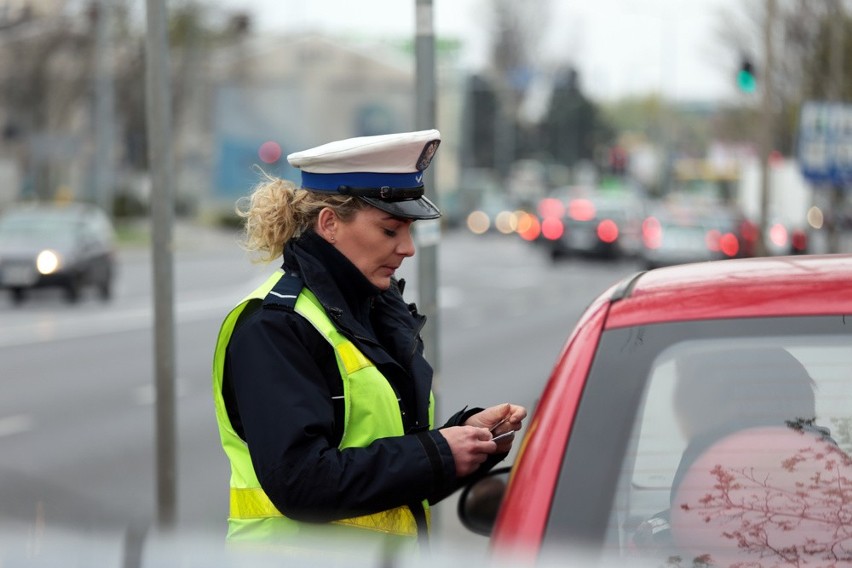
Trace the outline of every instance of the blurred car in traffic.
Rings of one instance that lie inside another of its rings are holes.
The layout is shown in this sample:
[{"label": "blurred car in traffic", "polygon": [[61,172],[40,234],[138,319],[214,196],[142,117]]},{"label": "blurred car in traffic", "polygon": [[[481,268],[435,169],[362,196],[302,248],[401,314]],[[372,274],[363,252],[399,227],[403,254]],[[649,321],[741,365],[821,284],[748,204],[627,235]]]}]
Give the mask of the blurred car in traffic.
[{"label": "blurred car in traffic", "polygon": [[36,288],[59,287],[64,291],[65,298],[71,302],[77,301],[86,287],[94,287],[100,298],[106,300],[111,297],[115,265],[114,247],[115,241],[113,226],[105,213],[95,206],[79,203],[63,204],[24,204],[7,209],[0,216],[0,288],[10,291],[14,303],[21,303],[29,291]]},{"label": "blurred car in traffic", "polygon": [[806,229],[801,226],[797,226],[791,223],[787,223],[779,221],[769,223],[766,230],[765,243],[767,250],[767,254],[774,255],[788,255],[807,254],[809,249],[809,241]]},{"label": "blurred car in traffic", "polygon": [[575,546],[591,546],[630,565],[649,561],[658,566],[852,566],[852,458],[852,325],[852,255],[808,255],[741,259],[681,265],[640,272],[612,286],[591,303],[568,338],[529,421],[511,472],[495,471],[464,490],[459,502],[459,516],[467,528],[489,536],[492,556],[534,562],[539,558],[570,557]]},{"label": "blurred car in traffic", "polygon": [[614,193],[578,187],[569,187],[555,192],[540,202],[539,207],[541,239],[546,245],[550,257],[554,261],[566,256],[578,256],[614,259],[636,256],[641,246],[641,230],[644,213],[644,201],[634,194],[624,192]]},{"label": "blurred car in traffic", "polygon": [[468,214],[465,220],[465,224],[469,231],[475,234],[483,234],[491,232],[498,232],[504,234],[510,234],[515,232],[517,228],[517,209],[513,204],[511,199],[504,194],[496,192],[490,192],[482,195],[477,203]]},{"label": "blurred car in traffic", "polygon": [[739,213],[729,208],[714,205],[661,202],[651,207],[650,213],[642,222],[642,245],[639,257],[644,268],[650,268],[701,261],[748,257],[754,256],[757,227]]}]

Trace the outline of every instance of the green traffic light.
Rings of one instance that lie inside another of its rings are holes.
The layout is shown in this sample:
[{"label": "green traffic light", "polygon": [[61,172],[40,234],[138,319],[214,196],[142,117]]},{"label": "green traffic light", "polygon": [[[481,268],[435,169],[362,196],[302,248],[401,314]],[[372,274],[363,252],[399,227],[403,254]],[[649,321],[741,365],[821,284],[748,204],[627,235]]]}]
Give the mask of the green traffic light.
[{"label": "green traffic light", "polygon": [[756,88],[756,81],[754,75],[747,73],[749,72],[741,71],[738,73],[737,82],[740,90],[746,93],[751,93],[755,92]]},{"label": "green traffic light", "polygon": [[737,85],[742,92],[749,93],[755,92],[757,84],[756,76],[753,64],[748,60],[744,60],[737,74]]}]

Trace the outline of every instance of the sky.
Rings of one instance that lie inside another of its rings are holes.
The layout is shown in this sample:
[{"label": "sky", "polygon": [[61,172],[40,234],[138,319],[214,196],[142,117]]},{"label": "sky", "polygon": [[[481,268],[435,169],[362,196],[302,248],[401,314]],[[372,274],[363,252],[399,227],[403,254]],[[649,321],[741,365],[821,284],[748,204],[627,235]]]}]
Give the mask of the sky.
[{"label": "sky", "polygon": [[[733,81],[736,53],[720,45],[718,28],[726,24],[720,13],[721,8],[737,9],[743,0],[550,0],[550,14],[542,19],[539,49],[543,66],[552,61],[572,63],[580,72],[583,90],[590,96],[609,100],[631,95],[655,92],[674,100],[712,100],[729,99],[736,95]],[[250,3],[240,0],[217,0],[220,7],[251,10],[256,30],[263,32],[318,31],[333,33],[374,34],[378,37],[412,37],[415,30],[415,0],[254,0]],[[472,68],[480,67],[487,54],[490,0],[432,0],[434,34],[443,37],[457,37],[464,42],[463,63]],[[535,3],[530,0],[518,0],[528,6]]]}]

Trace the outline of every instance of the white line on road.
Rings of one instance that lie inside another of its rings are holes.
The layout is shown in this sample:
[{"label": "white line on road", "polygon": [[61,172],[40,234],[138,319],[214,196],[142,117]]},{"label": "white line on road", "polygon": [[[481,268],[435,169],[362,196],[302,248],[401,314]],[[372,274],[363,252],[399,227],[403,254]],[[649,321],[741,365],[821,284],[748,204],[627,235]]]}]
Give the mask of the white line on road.
[{"label": "white line on road", "polygon": [[[17,346],[58,340],[75,339],[119,332],[150,328],[153,324],[153,306],[134,307],[111,309],[96,313],[65,314],[47,321],[28,322],[0,327],[0,348]],[[227,313],[246,292],[246,285],[204,296],[199,299],[176,301],[175,318],[178,323],[198,321],[207,318],[217,316],[223,319]]]},{"label": "white line on road", "polygon": [[34,424],[34,420],[31,415],[23,414],[19,414],[0,418],[0,437],[11,435],[28,431],[32,429]]},{"label": "white line on road", "polygon": [[[156,401],[156,392],[155,385],[150,383],[135,387],[131,393],[133,400],[136,405],[143,406],[153,405]],[[186,393],[185,381],[178,377],[175,382],[175,398],[182,398]]]}]

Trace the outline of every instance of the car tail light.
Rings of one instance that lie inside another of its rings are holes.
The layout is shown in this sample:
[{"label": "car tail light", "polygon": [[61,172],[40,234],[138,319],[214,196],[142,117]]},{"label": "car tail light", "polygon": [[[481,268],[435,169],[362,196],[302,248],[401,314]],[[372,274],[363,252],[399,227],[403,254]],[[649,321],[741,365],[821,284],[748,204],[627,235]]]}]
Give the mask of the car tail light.
[{"label": "car tail light", "polygon": [[564,233],[564,226],[561,220],[556,218],[545,218],[541,223],[541,233],[547,240],[558,240]]},{"label": "car tail light", "polygon": [[574,199],[569,203],[568,210],[569,216],[576,221],[589,221],[594,219],[596,212],[594,204],[589,199]]},{"label": "car tail light", "polygon": [[807,248],[807,236],[805,232],[801,230],[797,230],[793,232],[791,242],[793,251],[799,253],[804,252]]},{"label": "car tail light", "polygon": [[788,233],[786,227],[779,223],[775,223],[769,230],[769,235],[771,242],[775,245],[779,247],[783,247],[787,245],[788,239]]},{"label": "car tail light", "polygon": [[619,230],[617,224],[613,221],[609,219],[604,219],[597,225],[597,236],[602,242],[610,244],[616,241],[619,234]]},{"label": "car tail light", "polygon": [[719,248],[723,254],[729,257],[735,257],[739,251],[739,239],[732,233],[726,233],[719,238]]},{"label": "car tail light", "polygon": [[552,218],[560,218],[564,215],[565,209],[563,203],[559,199],[553,198],[544,198],[539,202],[538,209],[539,214],[543,219]]},{"label": "car tail light", "polygon": [[719,252],[721,248],[720,242],[722,235],[720,231],[715,229],[711,229],[706,233],[705,238],[705,244],[708,250],[712,252]]},{"label": "car tail light", "polygon": [[647,217],[642,224],[642,234],[644,245],[650,249],[655,249],[659,248],[662,242],[662,228],[658,220],[653,217]]},{"label": "car tail light", "polygon": [[743,220],[740,225],[740,234],[743,240],[747,242],[752,243],[756,242],[758,235],[758,228],[755,223],[748,220]]}]

